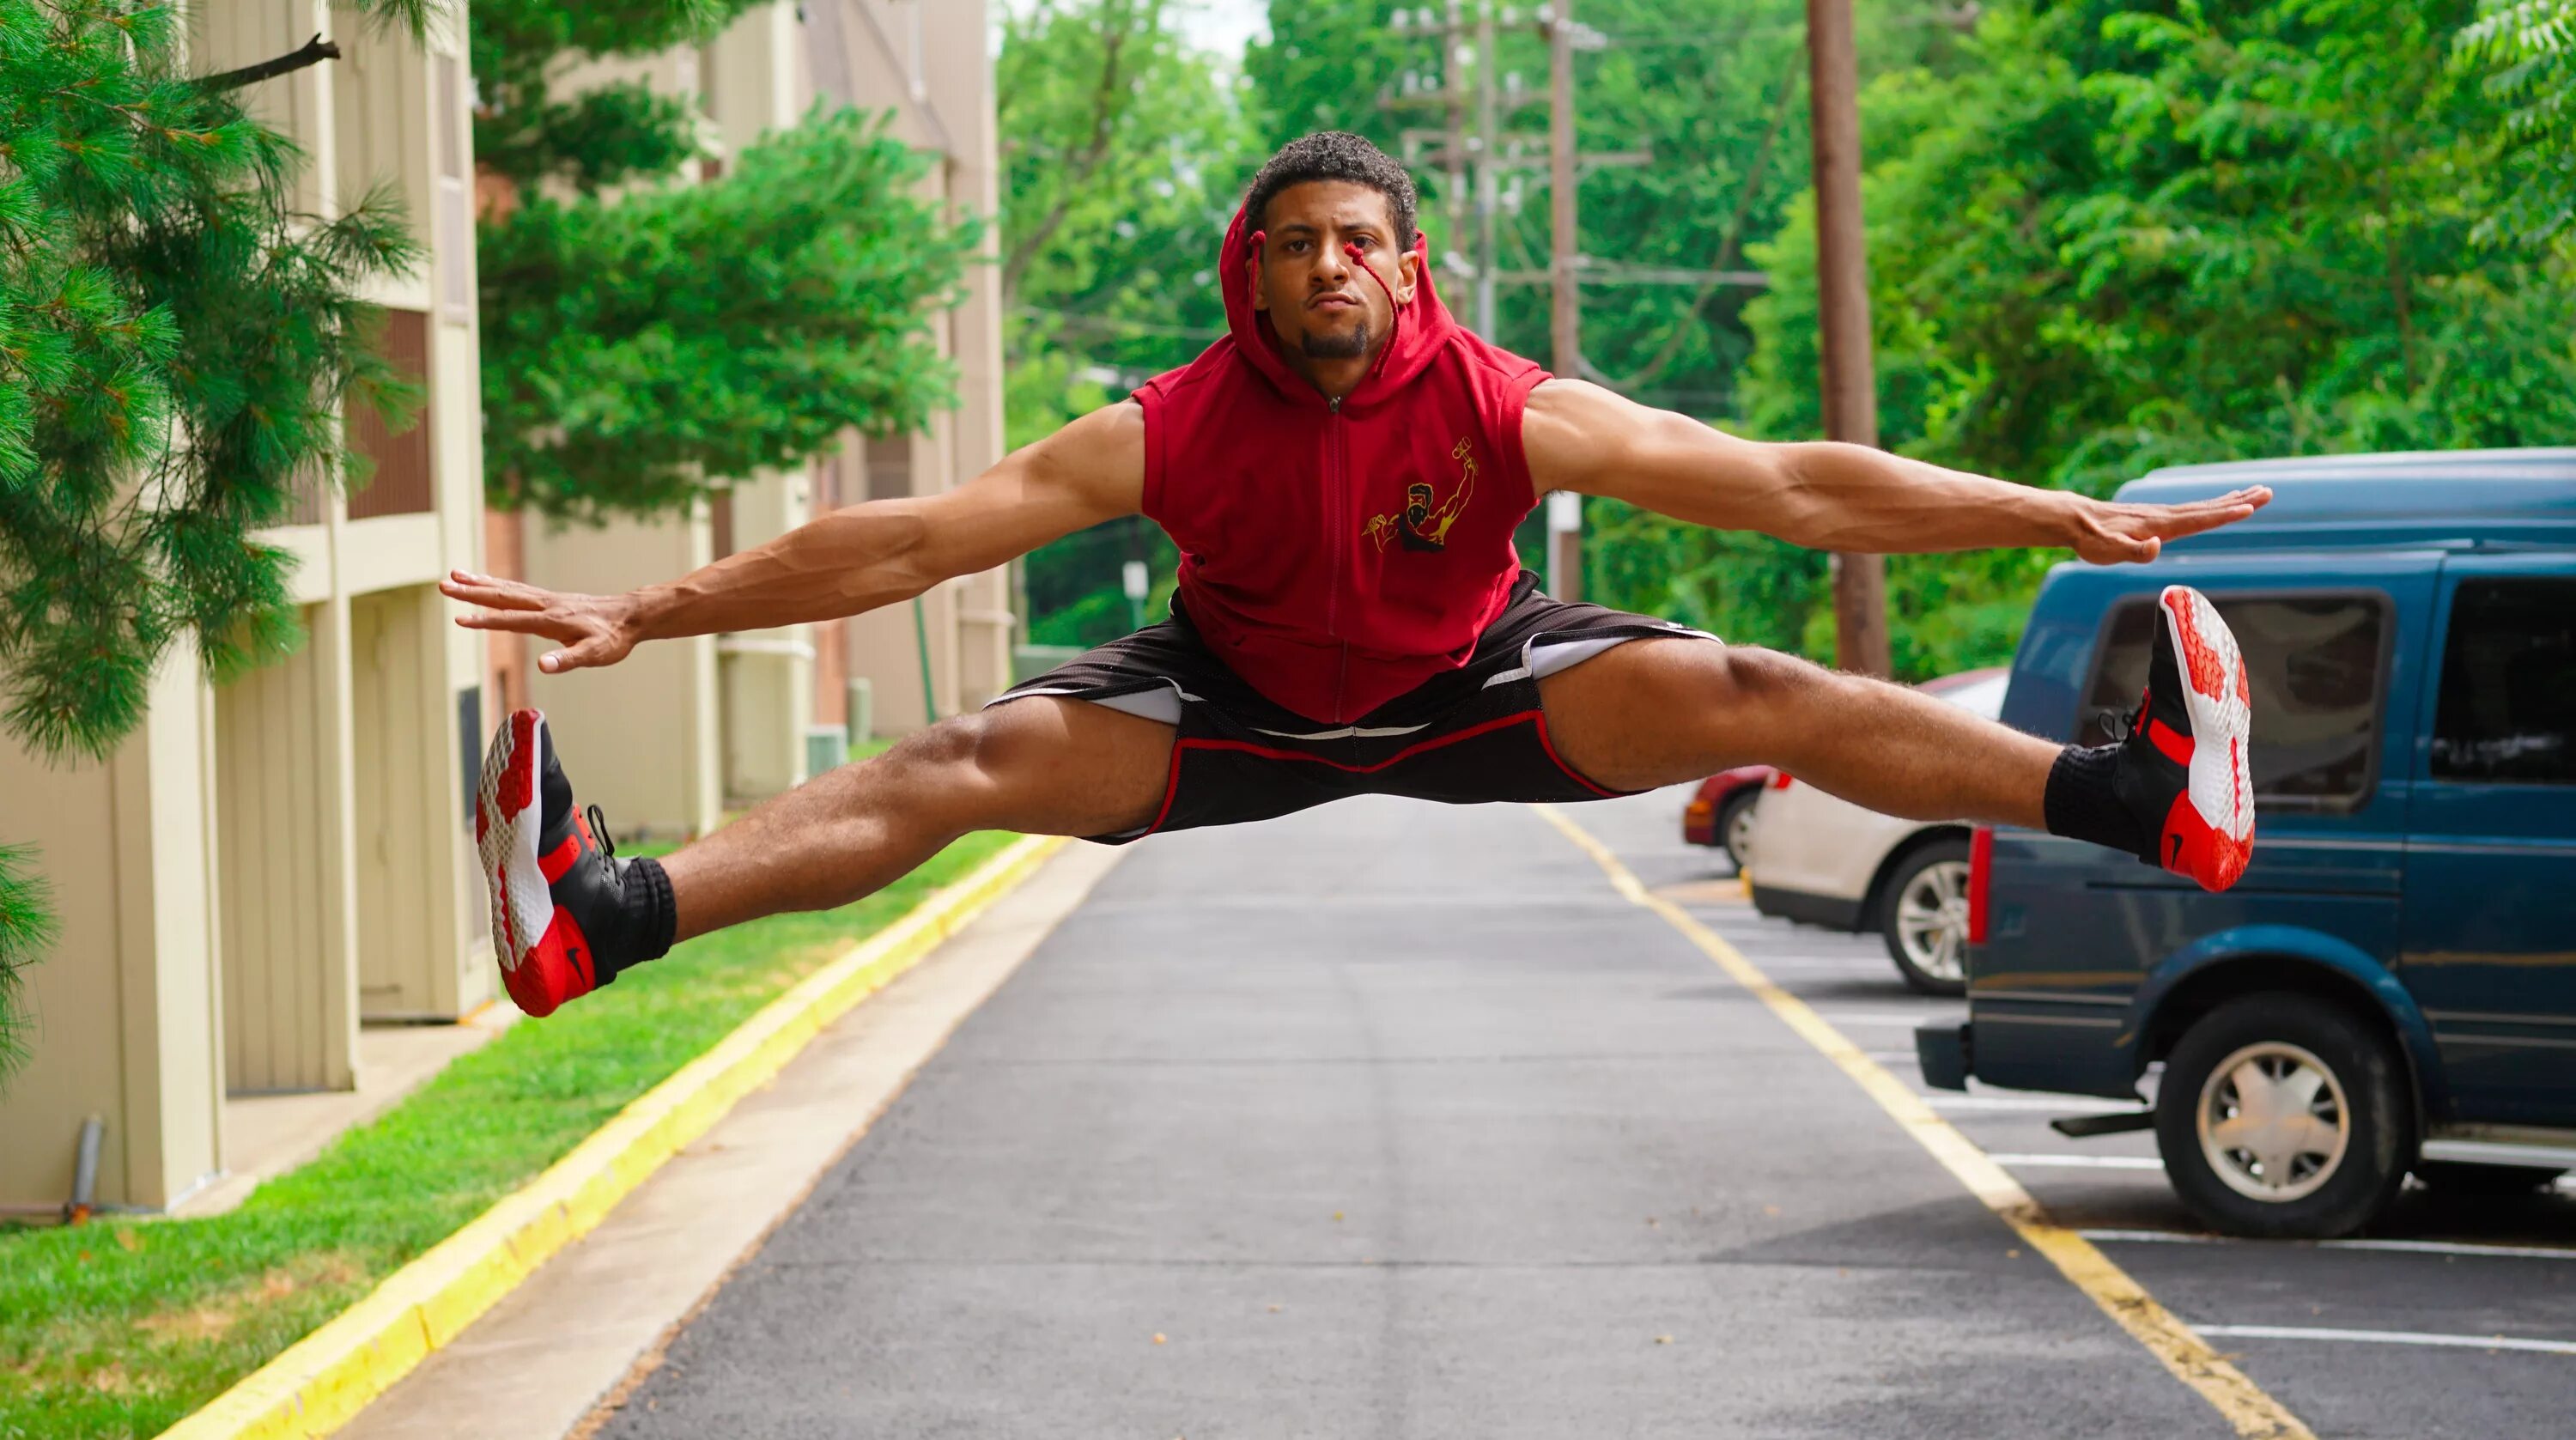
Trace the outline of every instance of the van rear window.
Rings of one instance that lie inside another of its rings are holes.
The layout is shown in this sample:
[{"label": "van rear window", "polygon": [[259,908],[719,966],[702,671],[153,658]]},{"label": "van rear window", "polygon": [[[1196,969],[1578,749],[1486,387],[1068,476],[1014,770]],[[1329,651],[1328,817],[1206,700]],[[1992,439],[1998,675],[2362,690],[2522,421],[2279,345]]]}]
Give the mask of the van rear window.
[{"label": "van rear window", "polygon": [[[2341,812],[2359,808],[2374,788],[2386,667],[2386,610],[2382,596],[2354,593],[2212,599],[2241,644],[2252,693],[2251,761],[2258,808]],[[2155,619],[2152,596],[2122,602],[2111,617],[2080,715],[2076,744],[2103,744],[2113,739],[2144,688]]]},{"label": "van rear window", "polygon": [[2456,592],[2442,667],[2440,701],[2430,764],[2434,779],[2457,782],[2576,785],[2576,580],[2547,578],[2463,579]]}]

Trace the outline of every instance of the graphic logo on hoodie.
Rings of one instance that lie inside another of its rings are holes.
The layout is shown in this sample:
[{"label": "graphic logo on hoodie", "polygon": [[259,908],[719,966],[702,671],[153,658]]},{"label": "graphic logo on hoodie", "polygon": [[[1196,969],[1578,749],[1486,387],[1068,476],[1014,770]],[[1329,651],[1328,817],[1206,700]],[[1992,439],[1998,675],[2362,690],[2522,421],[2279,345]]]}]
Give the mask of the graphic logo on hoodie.
[{"label": "graphic logo on hoodie", "polygon": [[1470,439],[1461,438],[1449,453],[1461,465],[1460,477],[1447,499],[1437,498],[1433,484],[1418,481],[1407,485],[1405,507],[1400,513],[1375,515],[1363,525],[1363,534],[1374,541],[1382,553],[1390,538],[1400,538],[1404,550],[1444,552],[1447,534],[1473,497],[1477,468]]}]

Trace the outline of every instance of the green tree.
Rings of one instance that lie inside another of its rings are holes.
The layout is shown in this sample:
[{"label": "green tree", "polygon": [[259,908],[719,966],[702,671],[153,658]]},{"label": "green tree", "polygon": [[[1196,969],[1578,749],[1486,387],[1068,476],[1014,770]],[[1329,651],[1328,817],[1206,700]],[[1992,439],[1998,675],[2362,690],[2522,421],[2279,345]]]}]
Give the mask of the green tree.
[{"label": "green tree", "polygon": [[[409,268],[418,253],[400,214],[379,196],[327,217],[293,209],[298,151],[244,114],[232,87],[331,54],[320,46],[255,69],[203,80],[184,73],[178,9],[98,0],[0,0],[0,352],[0,685],[8,737],[53,760],[103,755],[143,717],[150,676],[171,645],[191,642],[218,680],[289,651],[300,635],[286,584],[289,556],[252,536],[286,519],[300,491],[355,472],[337,417],[344,402],[362,400],[401,421],[412,395],[368,341],[378,313],[357,297],[368,278]],[[0,1012],[7,1011],[12,978],[41,945],[43,906],[24,852],[0,852]],[[382,12],[417,29],[423,18],[416,4]]]},{"label": "green tree", "polygon": [[[1884,443],[1950,465],[2099,493],[2156,464],[2324,451],[2507,445],[2563,439],[2576,419],[2576,312],[2562,274],[2466,243],[2499,199],[2497,103],[2443,63],[2448,37],[2470,17],[2466,1],[2430,7],[2399,0],[2299,0],[2145,13],[2106,3],[2023,3],[1990,8],[1971,43],[1972,65],[1886,76],[1866,93],[1864,125],[1876,160],[1865,181]],[[2044,555],[1903,559],[1890,568],[1899,671],[1911,675],[2007,657]],[[1753,428],[1771,434],[1807,432],[1815,417],[1813,214],[1802,207],[1759,259],[1775,283],[1750,314],[1758,344],[1745,389]]]},{"label": "green tree", "polygon": [[2478,227],[2481,240],[2507,239],[2534,249],[2561,242],[2576,225],[2576,0],[2481,0],[2479,18],[2460,33],[2455,46],[2460,63],[2485,72],[2486,93],[2508,104],[2509,155],[2518,172],[2499,209]]},{"label": "green tree", "polygon": [[604,6],[547,0],[499,0],[475,6],[474,71],[487,103],[476,124],[477,159],[518,184],[514,203],[486,212],[478,227],[486,481],[491,503],[577,517],[667,512],[758,468],[789,466],[829,450],[852,425],[881,434],[921,428],[934,408],[954,403],[953,367],[938,354],[929,326],[935,311],[955,302],[980,222],[950,217],[920,190],[929,163],[858,112],[821,110],[731,157],[719,180],[688,186],[668,183],[700,149],[695,105],[630,82],[558,99],[547,83],[576,58],[640,54],[713,38],[750,0],[624,0]]},{"label": "green tree", "polygon": [[[1170,0],[1040,0],[1005,12],[996,72],[1001,160],[1005,178],[1002,239],[1010,444],[1027,444],[1161,371],[1185,365],[1225,330],[1215,265],[1224,230],[1258,159],[1245,118],[1219,58],[1192,50],[1172,24]],[[1093,644],[1127,632],[1133,619],[1120,579],[1126,560],[1145,560],[1166,594],[1178,556],[1157,529],[1130,519],[1071,536],[1029,556],[1024,571],[1033,638],[1041,643]]]}]

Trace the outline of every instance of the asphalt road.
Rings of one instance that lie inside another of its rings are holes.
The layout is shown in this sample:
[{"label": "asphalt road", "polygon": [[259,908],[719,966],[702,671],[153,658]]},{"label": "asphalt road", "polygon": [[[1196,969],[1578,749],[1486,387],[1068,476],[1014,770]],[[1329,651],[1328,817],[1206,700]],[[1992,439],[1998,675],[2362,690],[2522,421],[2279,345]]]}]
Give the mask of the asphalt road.
[{"label": "asphalt road", "polygon": [[[1148,840],[1065,921],[684,1330],[598,1433],[610,1437],[1111,1437],[2226,1436],[2229,1427],[1962,1188],[1857,1087],[1535,814],[1359,800],[1263,826]],[[2147,1136],[2062,1141],[2042,1123],[2085,1103],[1985,1092],[1935,1101],[2065,1223],[2081,1226],[2178,1316],[2197,1325],[2576,1341],[2576,1201],[2563,1195],[2467,1214],[2410,1195],[2391,1232],[2407,1249],[2210,1243],[2164,1189]],[[2576,1391],[2576,1352],[2237,1334],[2212,1340],[2323,1436],[2564,1435]],[[1759,920],[1734,892],[1722,859],[1677,843],[1679,796],[1668,793],[1568,813],[1909,1082],[1911,1025],[1949,1009],[1904,992],[1875,942]]]}]

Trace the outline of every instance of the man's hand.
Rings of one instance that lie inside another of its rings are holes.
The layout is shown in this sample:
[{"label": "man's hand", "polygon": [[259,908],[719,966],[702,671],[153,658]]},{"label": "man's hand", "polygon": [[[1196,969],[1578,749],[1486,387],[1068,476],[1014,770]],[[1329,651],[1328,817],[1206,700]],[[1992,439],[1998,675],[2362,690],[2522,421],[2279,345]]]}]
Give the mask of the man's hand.
[{"label": "man's hand", "polygon": [[550,674],[611,665],[626,657],[640,638],[637,622],[638,604],[632,596],[602,596],[554,592],[518,581],[477,575],[459,570],[440,582],[439,589],[450,598],[486,608],[456,618],[460,627],[536,634],[565,645],[540,657],[539,669]]},{"label": "man's hand", "polygon": [[2075,496],[2073,547],[2082,560],[2097,564],[2142,563],[2156,559],[2165,541],[2191,536],[2248,518],[2273,497],[2268,487],[2247,487],[2216,498],[2179,505],[2122,504]]}]

